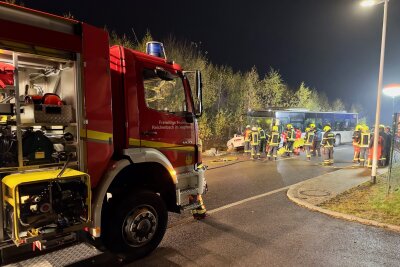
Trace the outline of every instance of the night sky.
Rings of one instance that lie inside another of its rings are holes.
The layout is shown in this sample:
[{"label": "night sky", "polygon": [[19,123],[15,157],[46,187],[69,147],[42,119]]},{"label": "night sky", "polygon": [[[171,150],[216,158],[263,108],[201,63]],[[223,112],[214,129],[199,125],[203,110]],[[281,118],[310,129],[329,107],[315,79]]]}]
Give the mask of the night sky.
[{"label": "night sky", "polygon": [[[356,0],[277,0],[241,1],[237,0],[223,1],[210,0],[194,1],[163,0],[131,1],[116,0],[112,1],[99,0],[95,1],[83,0],[56,1],[52,0],[24,0],[25,6],[61,15],[70,12],[75,18],[100,27],[106,26],[118,32],[130,34],[133,28],[140,39],[148,28],[155,39],[161,39],[171,34],[179,38],[202,43],[202,49],[208,52],[208,56],[213,63],[232,66],[236,70],[246,71],[255,65],[262,75],[271,67],[280,71],[286,83],[296,88],[302,80],[309,86],[326,93],[331,100],[339,96],[349,105],[354,102],[362,104],[367,110],[371,122],[374,120],[383,11],[383,5],[363,9]],[[400,1],[392,0],[389,4],[386,58],[384,84],[400,82]],[[391,119],[392,99],[383,95],[382,121],[388,124]]]}]

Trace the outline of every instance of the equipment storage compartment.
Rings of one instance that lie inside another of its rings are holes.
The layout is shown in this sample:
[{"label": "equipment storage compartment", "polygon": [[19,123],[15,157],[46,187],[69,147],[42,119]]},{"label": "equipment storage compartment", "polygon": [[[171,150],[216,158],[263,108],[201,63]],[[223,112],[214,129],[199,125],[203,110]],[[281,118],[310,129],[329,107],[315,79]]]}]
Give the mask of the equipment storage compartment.
[{"label": "equipment storage compartment", "polygon": [[8,175],[2,180],[3,198],[3,207],[5,207],[5,227],[8,234],[17,246],[32,241],[37,240],[46,235],[56,234],[81,229],[90,221],[90,203],[91,199],[90,186],[90,179],[87,174],[71,169],[67,169],[64,171],[57,170],[47,171],[39,171]]},{"label": "equipment storage compartment", "polygon": [[8,71],[2,80],[0,91],[0,173],[5,173],[38,167],[53,167],[61,166],[68,161],[70,166],[78,166],[79,158],[79,146],[80,134],[77,121],[79,107],[78,98],[79,93],[77,89],[79,81],[76,68],[77,64],[71,57],[61,53],[59,58],[4,50],[0,50],[0,72]]}]

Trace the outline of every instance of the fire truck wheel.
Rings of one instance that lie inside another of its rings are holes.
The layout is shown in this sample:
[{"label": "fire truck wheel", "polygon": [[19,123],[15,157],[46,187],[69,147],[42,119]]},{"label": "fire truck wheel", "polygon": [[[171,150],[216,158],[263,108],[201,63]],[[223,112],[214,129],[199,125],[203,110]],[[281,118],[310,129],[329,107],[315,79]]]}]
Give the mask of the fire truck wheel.
[{"label": "fire truck wheel", "polygon": [[154,250],[162,240],[166,230],[168,219],[168,215],[167,210],[163,201],[159,195],[155,193],[147,191],[141,191],[120,200],[111,207],[109,216],[107,216],[109,220],[105,223],[104,236],[103,240],[106,246],[110,251],[123,254],[124,258],[137,259],[145,256]]}]

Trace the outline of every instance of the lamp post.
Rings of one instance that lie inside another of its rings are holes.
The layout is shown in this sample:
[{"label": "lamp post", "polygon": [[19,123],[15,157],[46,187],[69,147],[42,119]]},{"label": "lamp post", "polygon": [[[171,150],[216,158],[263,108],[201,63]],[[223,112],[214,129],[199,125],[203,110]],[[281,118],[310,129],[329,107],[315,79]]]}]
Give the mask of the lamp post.
[{"label": "lamp post", "polygon": [[379,76],[378,81],[377,96],[376,113],[374,134],[373,157],[371,176],[371,182],[376,184],[377,164],[378,161],[377,156],[378,152],[379,128],[380,119],[381,99],[382,90],[383,74],[384,61],[385,47],[386,38],[387,18],[387,14],[388,4],[389,0],[366,0],[361,2],[361,6],[367,7],[374,6],[379,4],[384,3],[384,11],[383,20],[382,35],[381,46],[380,61]]}]

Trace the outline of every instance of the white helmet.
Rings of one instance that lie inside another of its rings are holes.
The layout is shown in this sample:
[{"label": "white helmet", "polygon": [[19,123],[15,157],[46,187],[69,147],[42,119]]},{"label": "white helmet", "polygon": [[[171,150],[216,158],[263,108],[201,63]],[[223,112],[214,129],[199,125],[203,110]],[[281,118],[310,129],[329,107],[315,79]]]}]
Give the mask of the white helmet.
[{"label": "white helmet", "polygon": [[247,125],[246,128],[250,128],[250,125]]},{"label": "white helmet", "polygon": [[254,131],[259,131],[256,129],[258,128],[254,126],[254,128],[253,126],[251,130]]}]

